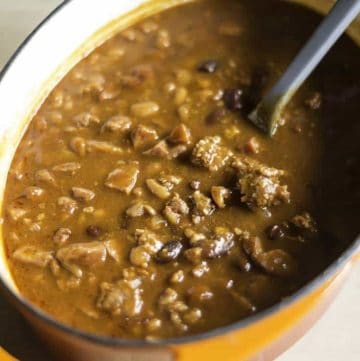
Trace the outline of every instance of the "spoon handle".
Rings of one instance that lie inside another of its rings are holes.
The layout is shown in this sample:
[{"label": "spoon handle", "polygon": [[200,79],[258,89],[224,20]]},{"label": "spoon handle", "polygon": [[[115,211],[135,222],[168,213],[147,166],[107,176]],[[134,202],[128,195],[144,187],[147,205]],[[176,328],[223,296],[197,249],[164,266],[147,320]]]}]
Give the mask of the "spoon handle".
[{"label": "spoon handle", "polygon": [[259,127],[270,134],[270,136],[275,134],[280,116],[283,109],[298,89],[322,59],[336,41],[360,12],[360,0],[338,0],[331,10],[302,49],[295,58],[282,76],[269,92],[263,99],[254,112],[250,114],[249,118]]}]

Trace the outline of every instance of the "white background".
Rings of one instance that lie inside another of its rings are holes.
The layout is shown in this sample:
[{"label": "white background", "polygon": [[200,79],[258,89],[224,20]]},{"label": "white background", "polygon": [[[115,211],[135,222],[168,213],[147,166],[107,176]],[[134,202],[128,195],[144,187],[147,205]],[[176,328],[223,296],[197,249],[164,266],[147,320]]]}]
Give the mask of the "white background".
[{"label": "white background", "polygon": [[[280,361],[302,361],[306,360],[329,361],[356,361],[360,360],[360,263],[354,269],[339,296],[325,315],[300,341],[278,359]],[[61,1],[57,0],[0,0],[0,69],[27,34]],[[8,306],[0,299],[1,314],[5,314]],[[27,327],[22,322],[18,327]]]}]

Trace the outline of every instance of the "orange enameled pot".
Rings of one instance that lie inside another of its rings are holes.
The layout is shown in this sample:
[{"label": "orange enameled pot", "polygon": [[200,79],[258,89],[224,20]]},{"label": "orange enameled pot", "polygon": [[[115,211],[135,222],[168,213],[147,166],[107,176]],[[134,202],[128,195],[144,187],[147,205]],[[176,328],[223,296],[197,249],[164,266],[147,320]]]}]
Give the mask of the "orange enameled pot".
[{"label": "orange enameled pot", "polygon": [[[155,344],[144,341],[128,341],[97,336],[73,329],[56,321],[36,307],[30,304],[22,297],[13,281],[6,263],[4,248],[0,246],[0,286],[9,299],[25,317],[58,358],[62,360],[111,361],[115,360],[154,361],[232,360],[272,360],[304,334],[326,309],[334,298],[352,266],[360,249],[359,236],[340,257],[321,274],[293,295],[268,309],[248,318],[225,327],[202,334],[161,341]],[[64,74],[82,57],[110,36],[143,17],[192,0],[106,0],[98,1],[72,0],[62,4],[49,15],[21,46],[10,60],[0,75],[0,107],[1,111],[0,126],[0,206],[2,201],[7,173],[16,148],[33,114],[51,89]],[[327,0],[294,0],[324,13],[332,3]],[[350,30],[351,36],[360,44],[360,23],[355,21]],[[0,360],[12,360],[9,356],[0,347]]]}]

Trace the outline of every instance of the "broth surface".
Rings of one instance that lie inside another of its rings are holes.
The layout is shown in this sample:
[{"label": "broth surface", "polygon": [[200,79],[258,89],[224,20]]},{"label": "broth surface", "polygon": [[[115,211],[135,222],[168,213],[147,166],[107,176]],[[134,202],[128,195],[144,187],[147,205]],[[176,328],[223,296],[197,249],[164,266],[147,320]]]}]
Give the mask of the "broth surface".
[{"label": "broth surface", "polygon": [[319,23],[322,17],[305,8],[274,0],[204,0],[176,7],[146,19],[110,39],[75,66],[54,89],[34,117],[16,152],[8,177],[5,196],[3,230],[9,265],[17,285],[24,296],[57,319],[76,328],[112,337],[158,339],[198,333],[226,325],[266,308],[291,294],[318,274],[348,246],[358,231],[357,211],[360,201],[359,166],[360,52],[356,44],[344,36],[301,89],[284,114],[283,125],[272,140],[251,125],[246,116],[266,91],[276,80]]}]

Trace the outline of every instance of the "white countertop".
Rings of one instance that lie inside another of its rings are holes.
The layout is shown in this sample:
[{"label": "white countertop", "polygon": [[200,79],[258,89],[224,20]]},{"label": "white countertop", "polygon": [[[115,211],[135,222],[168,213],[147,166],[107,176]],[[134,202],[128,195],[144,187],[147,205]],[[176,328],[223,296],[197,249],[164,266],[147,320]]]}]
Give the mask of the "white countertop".
[{"label": "white countertop", "polygon": [[[298,342],[277,360],[281,361],[302,361],[306,360],[329,361],[360,361],[360,262],[355,267],[349,279],[338,297],[328,311],[318,323]],[[27,34],[57,5],[62,1],[58,0],[0,0],[0,69]],[[8,307],[4,301],[0,299],[1,314],[14,312],[5,310]],[[0,336],[5,334],[2,323],[0,320]],[[40,360],[36,356],[24,361]],[[20,323],[20,327],[27,327],[24,323]],[[2,339],[0,337],[0,346]]]}]

